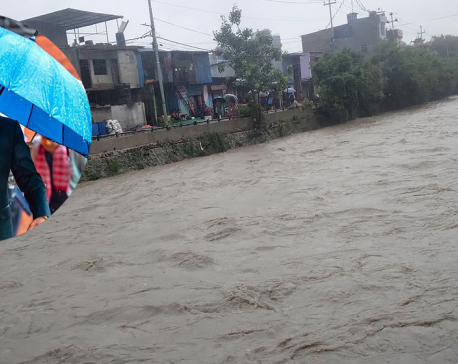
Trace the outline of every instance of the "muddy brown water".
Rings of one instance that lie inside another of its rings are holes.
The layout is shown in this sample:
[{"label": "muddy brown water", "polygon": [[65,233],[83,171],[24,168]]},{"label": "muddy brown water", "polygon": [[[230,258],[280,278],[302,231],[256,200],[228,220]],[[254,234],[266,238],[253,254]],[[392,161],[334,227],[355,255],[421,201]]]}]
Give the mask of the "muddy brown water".
[{"label": "muddy brown water", "polygon": [[50,221],[24,236],[0,244],[0,363],[413,363],[456,363],[458,359],[458,119],[458,97],[422,107],[362,120],[224,153],[83,184]]}]

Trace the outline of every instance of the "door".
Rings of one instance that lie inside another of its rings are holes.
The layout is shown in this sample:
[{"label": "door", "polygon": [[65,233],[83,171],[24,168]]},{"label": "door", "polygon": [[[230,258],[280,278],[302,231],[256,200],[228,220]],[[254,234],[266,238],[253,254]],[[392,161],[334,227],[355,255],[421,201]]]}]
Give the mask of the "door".
[{"label": "door", "polygon": [[120,83],[120,79],[119,72],[118,63],[117,59],[111,59],[110,61],[110,65],[113,83],[115,85],[121,84]]},{"label": "door", "polygon": [[79,64],[80,62],[80,65],[81,79],[85,88],[88,89],[92,88],[91,75],[91,73],[88,59],[80,59]]}]

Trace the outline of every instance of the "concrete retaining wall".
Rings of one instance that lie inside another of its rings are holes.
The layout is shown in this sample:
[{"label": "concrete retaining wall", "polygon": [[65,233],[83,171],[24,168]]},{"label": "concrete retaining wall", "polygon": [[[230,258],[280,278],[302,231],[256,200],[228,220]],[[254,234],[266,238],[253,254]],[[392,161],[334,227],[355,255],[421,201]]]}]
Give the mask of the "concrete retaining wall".
[{"label": "concrete retaining wall", "polygon": [[[208,155],[225,151],[231,149],[264,142],[295,133],[309,131],[320,127],[310,109],[302,110],[297,109],[281,113],[267,115],[263,122],[263,128],[256,130],[251,127],[252,119],[242,119],[206,125],[183,128],[173,130],[134,135],[126,145],[134,142],[143,144],[122,150],[118,149],[90,155],[81,182],[98,179],[148,167],[167,164],[190,158]],[[118,142],[128,138],[117,138]],[[119,142],[115,148],[120,148]],[[177,140],[170,140],[175,136]],[[243,131],[243,127],[249,127]],[[148,143],[149,139],[154,141]]]},{"label": "concrete retaining wall", "polygon": [[[162,129],[151,132],[141,132],[134,134],[117,137],[113,136],[108,138],[104,138],[99,141],[95,140],[92,142],[90,154],[94,155],[107,152],[132,148],[150,144],[172,142],[190,138],[194,138],[207,133],[226,133],[234,131],[252,129],[253,125],[252,117],[238,119],[221,121],[222,122],[213,122],[209,124],[201,124],[174,128],[170,130]],[[264,120],[268,123],[277,122],[281,120],[285,121],[295,117],[301,118],[304,113],[312,113],[309,109],[301,111],[300,109],[293,109],[268,114],[264,114]]]}]

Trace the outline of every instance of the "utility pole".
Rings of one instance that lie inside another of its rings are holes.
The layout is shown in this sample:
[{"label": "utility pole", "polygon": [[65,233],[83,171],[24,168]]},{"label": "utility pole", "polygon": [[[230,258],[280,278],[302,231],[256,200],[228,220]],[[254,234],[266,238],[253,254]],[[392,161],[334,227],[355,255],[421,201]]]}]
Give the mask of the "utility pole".
[{"label": "utility pole", "polygon": [[398,22],[398,19],[395,19],[394,21],[393,16],[394,15],[393,12],[390,13],[392,26],[393,38],[393,42],[395,42],[395,35],[394,22]]},{"label": "utility pole", "polygon": [[158,46],[155,29],[154,22],[153,14],[151,4],[151,0],[148,0],[150,18],[151,26],[151,30],[153,39],[153,43],[152,43],[155,54],[156,62],[156,71],[159,83],[162,102],[163,114],[163,120],[165,125],[167,125],[168,117],[165,100],[163,81],[162,71],[160,63],[159,55]]},{"label": "utility pole", "polygon": [[325,1],[324,6],[329,6],[330,18],[332,34],[332,46],[333,52],[334,54],[336,49],[335,44],[335,36],[333,23],[333,19],[331,5],[336,4],[336,2],[331,2],[331,0],[327,0],[328,2],[327,4]]},{"label": "utility pole", "polygon": [[421,47],[423,50],[424,46],[423,42],[424,42],[423,38],[423,34],[426,33],[423,29],[422,25],[421,27],[420,25],[420,33],[417,34],[421,37],[418,38],[421,40]]},{"label": "utility pole", "polygon": [[394,22],[398,22],[398,19],[394,19],[393,21],[393,15],[394,15],[392,11],[390,14],[391,18],[392,28],[393,31],[394,29]]},{"label": "utility pole", "polygon": [[419,32],[420,36],[420,39],[423,39],[423,34],[427,32],[423,31],[423,27],[421,25],[420,27],[420,34]]}]

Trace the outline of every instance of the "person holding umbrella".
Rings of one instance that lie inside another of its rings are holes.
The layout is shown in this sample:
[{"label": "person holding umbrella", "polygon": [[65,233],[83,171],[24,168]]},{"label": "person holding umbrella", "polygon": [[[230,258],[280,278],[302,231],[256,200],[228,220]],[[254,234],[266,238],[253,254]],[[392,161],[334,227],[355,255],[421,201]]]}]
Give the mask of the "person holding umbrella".
[{"label": "person holding umbrella", "polygon": [[222,118],[224,115],[224,105],[226,101],[225,100],[223,97],[218,97],[213,99],[214,111],[215,117],[218,121],[222,120]]},{"label": "person holding umbrella", "polygon": [[289,102],[289,106],[292,106],[294,103],[296,99],[295,96],[296,91],[295,89],[290,87],[291,88],[288,88],[283,91],[286,95],[286,98],[287,96]]},{"label": "person holding umbrella", "polygon": [[9,183],[8,179],[10,170],[12,171],[16,182],[21,190],[24,194],[33,215],[33,220],[27,229],[29,230],[37,226],[43,222],[51,215],[47,201],[45,185],[40,175],[37,171],[31,157],[30,149],[25,142],[22,131],[18,122],[8,118],[0,116],[0,213],[0,240],[4,240],[13,237],[13,228],[11,218],[11,212],[9,204],[8,191]]},{"label": "person holding umbrella", "polygon": [[223,97],[225,101],[225,103],[229,105],[229,119],[235,118],[236,114],[237,102],[237,96],[232,94],[225,94]]},{"label": "person holding umbrella", "polygon": [[11,169],[18,186],[23,193],[33,215],[33,220],[28,230],[42,223],[51,215],[47,199],[46,187],[32,160],[29,147],[26,143],[19,123],[33,131],[84,156],[88,156],[91,142],[91,121],[89,104],[83,85],[75,76],[76,72],[69,70],[57,60],[58,56],[47,54],[53,53],[48,44],[35,32],[37,43],[29,35],[14,32],[4,28],[1,23],[0,28],[0,59],[4,60],[0,65],[0,236],[0,240],[12,237],[11,211],[8,196],[8,176]]},{"label": "person holding umbrella", "polygon": [[85,90],[79,81],[61,64],[32,40],[25,38],[6,29],[0,27],[0,59],[8,61],[0,63],[0,113],[18,122],[29,129],[57,143],[65,146],[85,156],[89,155],[92,133],[92,124],[89,104]]}]

